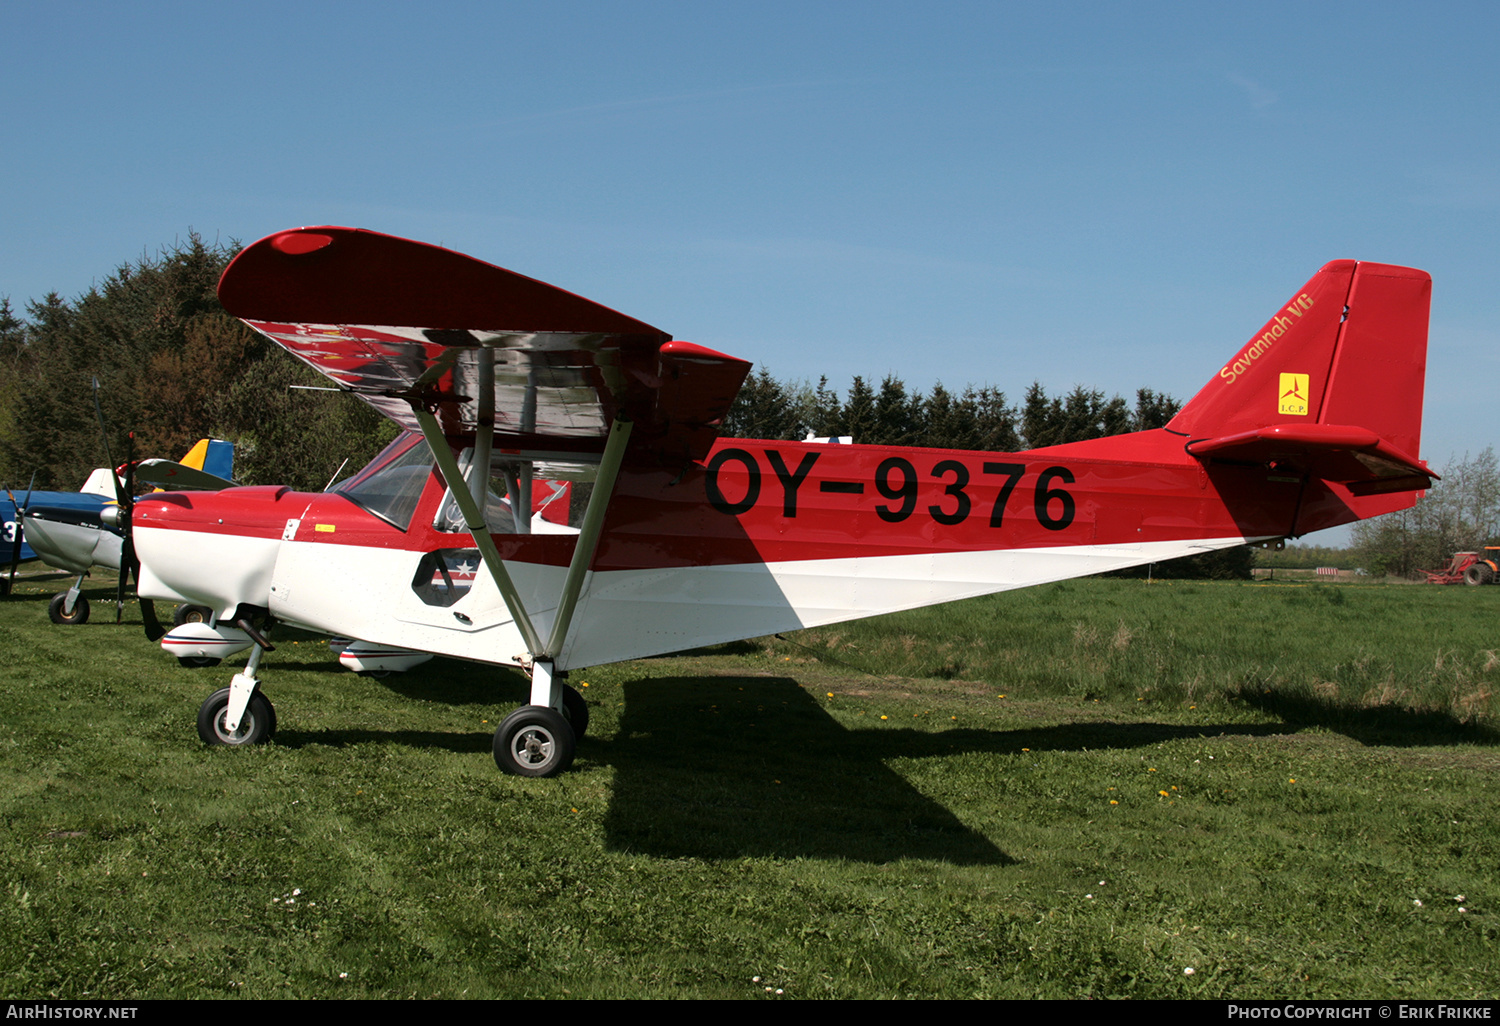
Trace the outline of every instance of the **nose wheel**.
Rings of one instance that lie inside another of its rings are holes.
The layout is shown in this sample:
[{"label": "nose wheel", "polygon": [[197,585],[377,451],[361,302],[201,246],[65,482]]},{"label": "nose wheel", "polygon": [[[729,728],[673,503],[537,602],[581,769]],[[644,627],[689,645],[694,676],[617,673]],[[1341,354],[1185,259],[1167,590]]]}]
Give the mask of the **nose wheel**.
[{"label": "nose wheel", "polygon": [[200,707],[197,720],[198,732],[204,743],[210,745],[242,746],[256,744],[269,740],[276,730],[276,716],[271,702],[258,691],[253,695],[236,729],[232,731],[227,729],[227,716],[231,689],[223,688],[209,696]]}]

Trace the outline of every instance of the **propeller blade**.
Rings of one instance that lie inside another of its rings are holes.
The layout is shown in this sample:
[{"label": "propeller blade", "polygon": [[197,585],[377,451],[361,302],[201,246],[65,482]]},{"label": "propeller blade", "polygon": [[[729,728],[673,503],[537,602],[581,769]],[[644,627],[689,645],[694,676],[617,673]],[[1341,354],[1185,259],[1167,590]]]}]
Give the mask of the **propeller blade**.
[{"label": "propeller blade", "polygon": [[[154,610],[154,604],[152,600],[143,598],[139,600],[142,612],[143,623],[147,639],[152,642],[157,642],[166,634],[166,630],[159,621]],[[137,590],[140,582],[137,578]]]},{"label": "propeller blade", "polygon": [[26,494],[26,507],[17,502],[12,492],[7,487],[7,493],[15,512],[14,534],[13,538],[14,546],[4,593],[7,598],[13,593],[14,583],[24,540],[24,514],[29,505],[34,487],[36,473],[34,470]]},{"label": "propeller blade", "polygon": [[123,493],[119,501],[123,534],[121,562],[117,583],[117,624],[122,622],[126,590],[131,574],[135,574],[138,585],[139,577],[139,562],[134,551],[132,526],[134,470],[133,450],[134,446],[134,431],[127,434],[127,450],[123,484],[119,475],[115,475],[117,494]]},{"label": "propeller blade", "polygon": [[99,399],[100,385],[96,375],[92,380],[93,399],[101,432],[101,437],[106,455],[106,466],[110,468],[117,500],[123,505],[124,501],[119,476],[114,465],[108,442],[108,432]]}]

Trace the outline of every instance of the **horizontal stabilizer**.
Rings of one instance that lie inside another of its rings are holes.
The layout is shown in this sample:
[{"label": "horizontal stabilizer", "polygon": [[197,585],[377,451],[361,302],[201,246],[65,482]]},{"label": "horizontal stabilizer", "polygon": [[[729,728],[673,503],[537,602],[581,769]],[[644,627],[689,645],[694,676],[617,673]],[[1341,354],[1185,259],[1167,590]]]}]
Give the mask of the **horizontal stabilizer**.
[{"label": "horizontal stabilizer", "polygon": [[236,486],[234,481],[166,459],[149,459],[138,464],[135,470],[135,477],[138,482],[168,491],[201,490],[215,491]]},{"label": "horizontal stabilizer", "polygon": [[1424,464],[1391,445],[1373,431],[1364,427],[1313,423],[1300,425],[1275,425],[1210,439],[1197,439],[1187,444],[1187,452],[1202,460],[1263,465],[1290,473],[1303,473],[1346,486],[1353,494],[1362,495],[1426,488],[1439,477]]}]

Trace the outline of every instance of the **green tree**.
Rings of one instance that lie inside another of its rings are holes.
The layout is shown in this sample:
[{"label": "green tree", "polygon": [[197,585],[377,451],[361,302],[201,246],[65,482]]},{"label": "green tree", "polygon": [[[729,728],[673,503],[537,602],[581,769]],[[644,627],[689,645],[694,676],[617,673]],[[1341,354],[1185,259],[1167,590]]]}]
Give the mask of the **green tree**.
[{"label": "green tree", "polygon": [[[26,342],[26,324],[15,316],[8,297],[0,297],[0,438],[11,438],[15,432],[16,405],[24,381],[29,375],[29,349]],[[0,448],[0,484],[17,482],[22,475],[21,468],[11,463],[11,453]]]},{"label": "green tree", "polygon": [[1181,408],[1182,404],[1167,393],[1158,393],[1148,388],[1142,388],[1137,391],[1135,408],[1131,417],[1133,431],[1144,431],[1165,427]]},{"label": "green tree", "polygon": [[217,281],[236,250],[231,246],[210,246],[194,235],[158,256],[123,265],[73,303],[53,293],[29,305],[19,351],[12,333],[0,338],[0,359],[16,360],[9,390],[0,392],[0,408],[11,420],[0,442],[0,457],[10,476],[26,476],[36,468],[38,487],[75,489],[106,457],[93,407],[92,380],[98,377],[110,456],[117,464],[127,457],[126,435],[135,432],[135,456],[180,456],[198,437],[221,437],[238,444],[237,473],[243,480],[321,487],[343,456],[367,452],[392,433],[372,410],[347,395],[299,403],[286,394],[286,385],[322,383],[323,378],[222,310],[216,294]]},{"label": "green tree", "polygon": [[787,388],[773,378],[766,369],[761,368],[747,377],[724,420],[720,433],[728,437],[764,439],[791,439],[797,437],[796,413]]},{"label": "green tree", "polygon": [[1447,564],[1454,552],[1480,550],[1487,544],[1494,544],[1500,529],[1500,470],[1493,447],[1488,447],[1477,455],[1450,459],[1442,469],[1444,476],[1411,508],[1355,524],[1352,543],[1365,567],[1373,573],[1408,576],[1421,569],[1434,570]]},{"label": "green tree", "polygon": [[849,393],[843,405],[837,435],[851,435],[855,444],[866,444],[877,435],[879,426],[875,406],[875,394],[862,377],[856,376],[852,381]]},{"label": "green tree", "polygon": [[886,375],[873,402],[874,429],[867,439],[855,439],[876,444],[899,446],[911,446],[922,435],[923,403],[920,396],[909,397],[903,382],[893,375]]}]

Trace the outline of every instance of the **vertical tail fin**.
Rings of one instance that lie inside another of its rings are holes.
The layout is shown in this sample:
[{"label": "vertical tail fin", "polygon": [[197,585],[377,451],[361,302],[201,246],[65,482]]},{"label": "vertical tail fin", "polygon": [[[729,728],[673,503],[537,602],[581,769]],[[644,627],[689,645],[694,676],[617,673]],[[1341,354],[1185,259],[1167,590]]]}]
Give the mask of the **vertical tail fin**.
[{"label": "vertical tail fin", "polygon": [[1418,459],[1420,438],[1431,279],[1424,271],[1391,265],[1335,260],[1320,270],[1167,425],[1167,429],[1189,437],[1188,451],[1201,459],[1266,462],[1291,459],[1320,478],[1348,486],[1355,495],[1425,488],[1432,475]]},{"label": "vertical tail fin", "polygon": [[1345,260],[1328,263],[1272,317],[1167,426],[1192,438],[1219,438],[1275,426],[1337,425],[1369,429],[1397,450],[1415,457],[1419,450],[1431,279],[1425,272],[1398,266]]},{"label": "vertical tail fin", "polygon": [[221,478],[229,479],[233,477],[233,443],[215,439],[204,438],[198,441],[181,460],[182,465],[208,473]]}]

